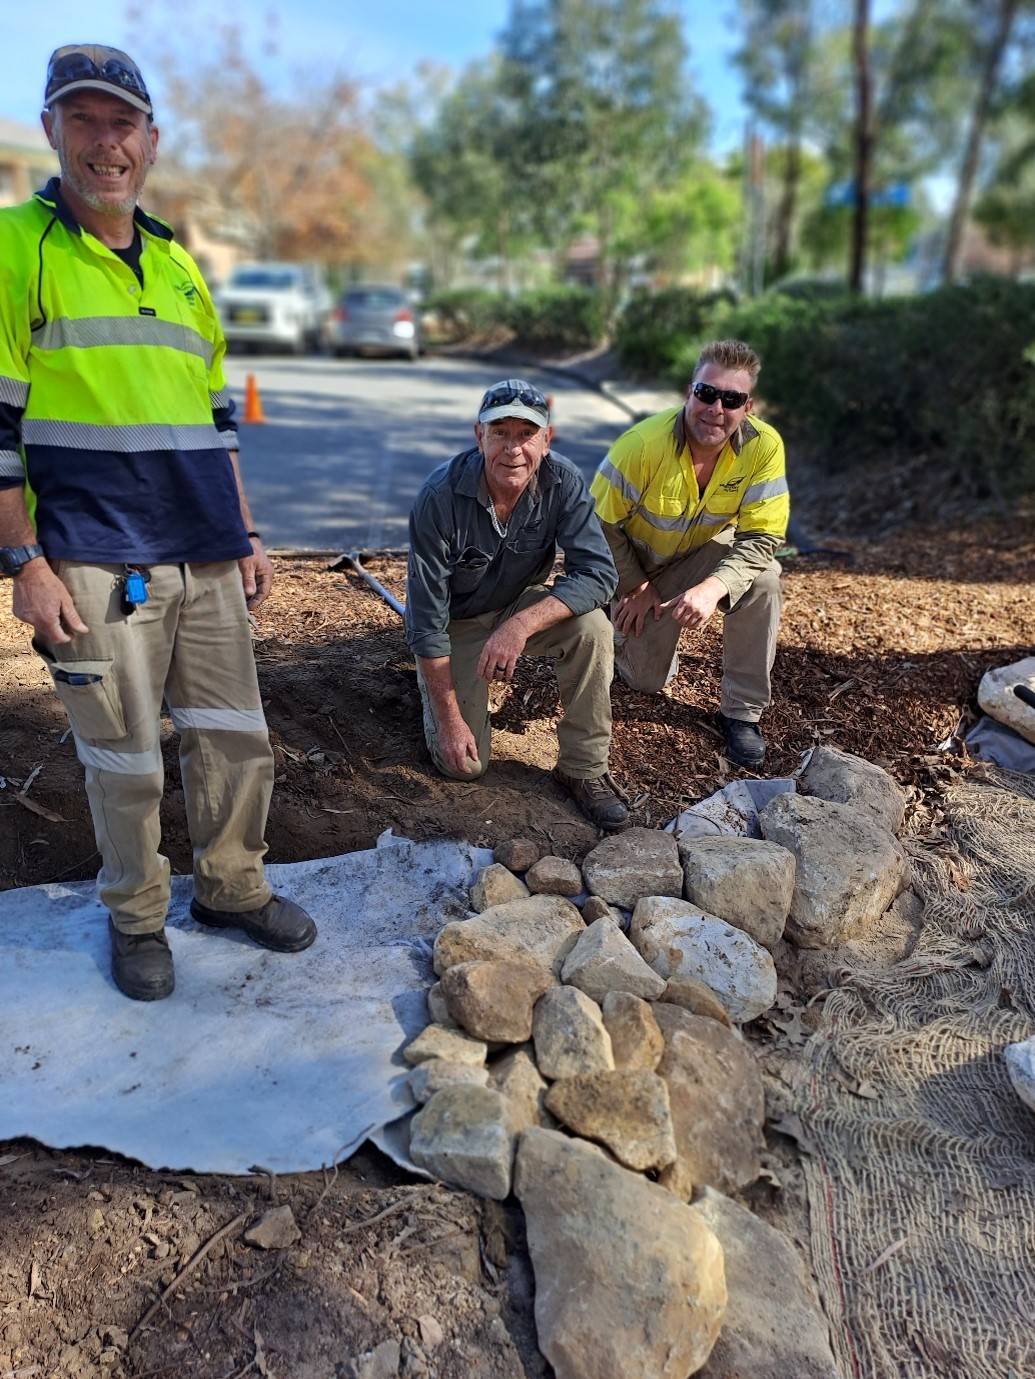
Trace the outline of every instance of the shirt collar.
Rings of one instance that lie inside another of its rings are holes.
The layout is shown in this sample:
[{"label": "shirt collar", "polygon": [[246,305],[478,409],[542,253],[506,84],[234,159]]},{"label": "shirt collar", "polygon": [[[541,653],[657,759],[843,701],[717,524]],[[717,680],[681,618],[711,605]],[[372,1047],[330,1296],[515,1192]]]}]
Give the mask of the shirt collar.
[{"label": "shirt collar", "polygon": [[[81,235],[82,229],[61,193],[59,177],[52,177],[43,189],[36,193],[36,199],[50,208],[65,227],[74,235]],[[168,225],[145,212],[138,206],[134,210],[134,221],[137,226],[149,234],[161,240],[172,241],[175,233]]]}]

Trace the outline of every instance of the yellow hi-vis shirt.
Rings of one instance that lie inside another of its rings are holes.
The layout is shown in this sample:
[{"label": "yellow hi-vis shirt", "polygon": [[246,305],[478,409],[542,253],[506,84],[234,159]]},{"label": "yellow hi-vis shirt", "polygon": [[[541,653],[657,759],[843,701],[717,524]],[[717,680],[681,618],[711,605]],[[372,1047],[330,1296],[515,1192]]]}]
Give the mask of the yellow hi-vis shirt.
[{"label": "yellow hi-vis shirt", "polygon": [[[783,441],[775,428],[754,416],[747,417],[723,448],[704,492],[700,492],[684,430],[682,406],[650,416],[621,435],[600,465],[591,486],[597,514],[610,538],[615,527],[630,545],[645,575],[649,574],[733,528],[734,537],[730,552],[714,573],[728,586],[732,604],[743,594],[762,564],[766,564],[787,532],[789,501]],[[619,562],[623,594],[629,583]]]}]

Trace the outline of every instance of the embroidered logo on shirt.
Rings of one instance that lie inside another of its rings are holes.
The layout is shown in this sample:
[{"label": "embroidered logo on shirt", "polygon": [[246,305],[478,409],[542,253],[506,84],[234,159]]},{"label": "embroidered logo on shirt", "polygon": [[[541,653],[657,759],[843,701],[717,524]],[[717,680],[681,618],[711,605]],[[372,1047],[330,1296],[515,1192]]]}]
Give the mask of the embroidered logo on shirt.
[{"label": "embroidered logo on shirt", "polygon": [[735,492],[742,482],[745,476],[742,476],[725,482],[721,485],[721,489],[726,492]]},{"label": "embroidered logo on shirt", "polygon": [[177,285],[176,290],[180,291],[185,297],[191,306],[196,305],[198,293],[198,289],[192,281],[187,279]]}]

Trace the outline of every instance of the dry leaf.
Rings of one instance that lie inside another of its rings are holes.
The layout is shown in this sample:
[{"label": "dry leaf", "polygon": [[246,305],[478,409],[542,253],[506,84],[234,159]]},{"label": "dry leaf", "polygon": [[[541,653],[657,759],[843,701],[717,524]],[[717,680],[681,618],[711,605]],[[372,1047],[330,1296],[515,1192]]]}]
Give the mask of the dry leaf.
[{"label": "dry leaf", "polygon": [[23,793],[13,795],[14,800],[33,813],[51,822],[58,823],[64,823],[68,821],[62,816],[40,805],[31,799],[27,798]]}]

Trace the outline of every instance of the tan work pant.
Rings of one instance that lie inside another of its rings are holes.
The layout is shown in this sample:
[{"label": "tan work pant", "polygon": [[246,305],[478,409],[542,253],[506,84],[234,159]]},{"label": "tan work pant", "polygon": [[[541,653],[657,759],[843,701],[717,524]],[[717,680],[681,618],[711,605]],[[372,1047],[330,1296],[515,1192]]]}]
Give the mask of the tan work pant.
[{"label": "tan work pant", "polygon": [[[756,578],[734,606],[724,613],[723,654],[720,712],[730,718],[756,723],[771,700],[771,679],[782,603],[779,562],[773,561]],[[649,616],[639,637],[629,637],[615,630],[615,670],[624,683],[636,690],[658,693],[679,670],[677,646],[682,627],[667,614],[656,620]],[[665,602],[706,579],[729,551],[729,543],[714,540],[661,568],[651,579],[661,600]]]},{"label": "tan work pant", "polygon": [[[607,772],[611,725],[610,687],[613,676],[613,643],[610,623],[601,609],[565,620],[528,638],[523,655],[553,659],[564,715],[558,727],[559,769],[575,779],[594,779]],[[418,666],[426,741],[438,771],[455,779],[473,779],[483,774],[489,765],[491,746],[487,682],[476,674],[481,650],[495,628],[518,611],[542,599],[551,591],[543,585],[532,585],[508,609],[449,622],[451,672],[460,711],[478,746],[478,763],[464,776],[445,766],[438,744],[438,733],[425,683]]]},{"label": "tan work pant", "polygon": [[[102,868],[99,875],[100,896],[119,930],[141,934],[162,928],[170,895],[169,862],[159,853],[163,766],[159,742],[159,717],[164,697],[180,740],[180,763],[193,858],[195,896],[208,908],[239,912],[261,907],[271,895],[263,870],[265,824],[272,789],[273,761],[260,700],[240,573],[236,562],[152,566],[148,600],[128,616],[122,611],[118,579],[122,567],[59,560],[55,565],[89,631],[55,647],[34,643],[47,663],[72,726],[78,756],[85,766],[87,789]],[[64,675],[88,679],[86,684],[67,683]]]}]

